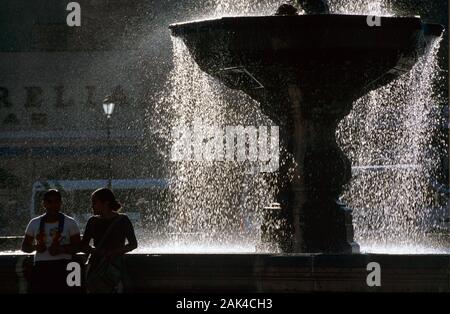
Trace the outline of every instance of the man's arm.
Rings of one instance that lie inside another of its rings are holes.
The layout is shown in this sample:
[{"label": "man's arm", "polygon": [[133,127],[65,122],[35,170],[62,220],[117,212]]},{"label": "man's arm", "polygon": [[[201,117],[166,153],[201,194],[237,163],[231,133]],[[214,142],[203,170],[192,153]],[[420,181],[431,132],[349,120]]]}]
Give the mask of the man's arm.
[{"label": "man's arm", "polygon": [[31,235],[26,234],[23,241],[21,246],[21,250],[26,253],[32,253],[35,251],[39,252],[40,253],[44,252],[46,249],[46,248],[45,244],[41,243],[39,243],[36,245],[33,244],[34,238],[35,237],[29,236]]},{"label": "man's arm", "polygon": [[79,250],[80,243],[81,241],[80,232],[79,228],[77,224],[74,220],[68,220],[67,225],[67,231],[69,235],[69,244],[65,244],[61,245],[60,243],[57,243],[49,249],[49,253],[52,255],[64,254],[68,254],[72,255],[77,253]]},{"label": "man's arm", "polygon": [[81,239],[80,234],[75,234],[70,237],[70,244],[64,245],[59,245],[55,247],[51,247],[48,252],[52,255],[65,254],[71,254],[69,255],[76,254],[79,250]]},{"label": "man's arm", "polygon": [[34,243],[36,232],[36,220],[31,220],[27,226],[25,233],[24,240],[22,241],[21,250],[26,253],[31,253],[35,251],[41,253],[45,251],[47,249],[45,244],[42,240],[44,240],[38,237],[36,238],[37,242],[35,246]]},{"label": "man's arm", "polygon": [[23,252],[28,253],[33,253],[36,249],[34,244],[33,246],[33,240],[35,239],[31,236],[27,235],[26,234],[22,242],[21,249]]},{"label": "man's arm", "polygon": [[67,232],[69,237],[69,244],[65,244],[61,245],[58,241],[48,250],[51,255],[65,254],[69,254],[71,255],[75,254],[79,251],[80,247],[81,240],[80,233],[80,228],[78,228],[78,225],[75,220],[69,219],[66,224],[67,228]]}]

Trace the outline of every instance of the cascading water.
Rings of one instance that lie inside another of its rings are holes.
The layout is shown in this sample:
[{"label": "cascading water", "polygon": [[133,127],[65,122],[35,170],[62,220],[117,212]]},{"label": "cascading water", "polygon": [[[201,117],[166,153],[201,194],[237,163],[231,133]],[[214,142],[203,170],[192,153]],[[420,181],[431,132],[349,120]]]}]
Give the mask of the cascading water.
[{"label": "cascading water", "polygon": [[[225,135],[226,127],[241,126],[265,127],[269,136],[271,121],[261,113],[256,102],[238,92],[229,90],[200,70],[181,41],[173,38],[174,66],[168,82],[168,89],[163,94],[155,109],[161,123],[153,124],[154,132],[166,140],[172,153],[165,157],[172,160],[168,166],[171,179],[172,198],[170,206],[169,245],[163,243],[156,249],[153,244],[153,250],[175,252],[194,251],[205,252],[254,251],[260,237],[259,230],[262,208],[272,201],[269,183],[264,173],[259,171],[256,163],[225,160],[212,155],[208,157],[205,149],[213,147],[219,137],[210,131],[219,132]],[[186,144],[191,153],[180,157],[173,156],[174,143],[187,134],[190,141]],[[178,133],[174,130],[183,130],[185,134]],[[269,138],[267,144],[271,144]]]},{"label": "cascading water", "polygon": [[436,192],[432,191],[439,177],[439,156],[442,143],[432,143],[436,139],[437,129],[443,122],[438,109],[440,100],[433,90],[433,84],[438,72],[436,59],[440,38],[431,44],[428,51],[408,74],[382,88],[372,92],[357,101],[351,114],[342,122],[338,133],[341,145],[352,161],[353,169],[353,179],[343,198],[354,211],[356,238],[364,250],[373,251],[372,247],[380,251],[380,245],[415,246],[421,245],[425,247],[434,244],[429,242],[428,232],[437,226],[436,211],[442,205],[442,201],[436,200]]},{"label": "cascading water", "polygon": [[[437,177],[437,161],[440,148],[433,140],[439,120],[437,109],[438,95],[434,94],[432,85],[436,75],[438,40],[436,40],[410,73],[385,87],[372,92],[357,101],[351,114],[341,124],[338,134],[340,145],[353,162],[354,176],[342,198],[354,211],[356,239],[362,246],[363,251],[414,253],[417,247],[410,245],[419,243],[426,238],[426,233],[433,225],[433,208],[436,204],[430,193],[430,182]],[[192,160],[168,161],[167,168],[171,178],[171,189],[172,194],[169,229],[171,237],[156,248],[152,243],[152,250],[162,252],[239,252],[254,251],[259,241],[259,232],[262,209],[273,200],[273,192],[265,174],[250,170],[248,163],[202,160],[201,154],[192,149]],[[267,126],[274,124],[261,111],[257,103],[242,93],[224,87],[199,69],[180,40],[173,38],[174,64],[167,86],[151,115],[159,118],[152,122],[151,131],[165,141],[166,161],[171,159],[170,149],[174,141],[173,127],[183,127],[200,135],[200,142],[206,143],[213,138],[208,127],[215,126],[219,128],[238,125]],[[214,17],[230,15],[269,15],[276,11],[280,1],[249,1],[207,1],[210,12],[202,12],[202,17]],[[329,0],[330,10],[334,13],[355,14],[393,15],[388,1],[353,1]],[[417,253],[431,253],[420,249]]]},{"label": "cascading water", "polygon": [[381,0],[358,0],[354,1],[350,0],[328,0],[329,5],[331,13],[348,14],[357,14],[370,15],[368,14],[387,16],[393,15],[391,7],[391,1]]},{"label": "cascading water", "polygon": [[[258,15],[272,15],[281,3],[287,3],[294,4],[297,2],[293,0],[268,0],[264,1],[256,0],[241,0],[237,1],[229,0],[211,0],[210,3],[213,8],[213,17],[222,16]],[[328,0],[331,13],[350,14],[363,14],[386,15],[393,15],[392,13],[390,1],[382,0]]]}]

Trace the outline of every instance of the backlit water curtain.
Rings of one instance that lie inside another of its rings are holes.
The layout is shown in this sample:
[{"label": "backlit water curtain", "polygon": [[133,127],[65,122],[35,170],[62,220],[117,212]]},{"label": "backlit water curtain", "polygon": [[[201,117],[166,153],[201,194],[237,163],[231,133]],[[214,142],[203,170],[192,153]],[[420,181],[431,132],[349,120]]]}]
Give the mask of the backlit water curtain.
[{"label": "backlit water curtain", "polygon": [[[422,246],[432,249],[435,245],[426,234],[437,225],[437,221],[433,219],[436,209],[445,204],[434,195],[432,187],[439,174],[439,154],[445,144],[432,142],[442,119],[439,109],[440,95],[433,93],[433,83],[438,78],[437,55],[439,38],[429,48],[410,73],[384,87],[370,93],[357,101],[354,105],[352,113],[341,123],[338,133],[340,145],[353,163],[353,178],[342,198],[354,211],[355,240],[360,243],[362,251],[401,251],[400,247],[411,246],[410,253]],[[173,143],[173,127],[215,126],[221,128],[228,126],[270,126],[274,123],[263,115],[257,103],[241,92],[228,89],[201,71],[191,57],[181,40],[173,38],[173,67],[166,90],[162,91],[153,116],[152,132],[165,141],[162,146],[171,180],[172,199],[170,204],[169,237],[155,247],[154,242],[148,244],[156,251],[242,252],[255,250],[260,238],[260,227],[263,208],[273,201],[272,175],[259,171],[258,163],[209,160],[185,161],[171,161],[170,148]],[[274,13],[281,1],[260,1],[252,0],[236,2],[231,1],[209,1],[211,11],[207,14],[199,9],[201,19],[228,15],[266,15]],[[391,15],[389,1],[347,1],[329,0],[331,13]],[[208,134],[204,134],[204,142],[208,143]]]}]

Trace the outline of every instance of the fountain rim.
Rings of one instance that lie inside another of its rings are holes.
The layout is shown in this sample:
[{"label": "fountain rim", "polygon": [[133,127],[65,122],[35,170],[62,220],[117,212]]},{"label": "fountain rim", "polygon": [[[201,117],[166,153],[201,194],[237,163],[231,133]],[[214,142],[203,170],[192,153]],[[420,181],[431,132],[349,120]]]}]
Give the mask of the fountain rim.
[{"label": "fountain rim", "polygon": [[[429,36],[440,37],[445,30],[444,25],[433,23],[423,23],[420,16],[387,16],[340,14],[309,14],[307,15],[283,16],[269,15],[247,16],[227,16],[216,18],[190,21],[170,24],[169,27],[173,36],[178,37],[192,33],[211,30],[211,28],[219,28],[231,30],[241,30],[253,27],[258,23],[258,27],[265,23],[273,27],[274,23],[283,21],[284,25],[287,22],[300,26],[314,26],[318,28],[330,26],[335,27],[364,27],[370,29],[376,29],[381,27],[384,30],[391,29],[393,30],[401,28],[410,28],[424,31],[425,35]],[[368,27],[367,20],[371,17],[379,17],[381,20],[381,26]]]}]

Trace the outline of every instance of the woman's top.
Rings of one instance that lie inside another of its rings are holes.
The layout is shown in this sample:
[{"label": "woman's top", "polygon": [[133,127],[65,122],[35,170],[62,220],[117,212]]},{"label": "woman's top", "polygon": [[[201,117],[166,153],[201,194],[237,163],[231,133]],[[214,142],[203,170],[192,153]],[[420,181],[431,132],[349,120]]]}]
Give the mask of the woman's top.
[{"label": "woman's top", "polygon": [[[101,245],[100,250],[113,250],[124,246],[127,240],[129,244],[137,246],[137,242],[132,223],[125,214],[119,214],[120,218],[111,229]],[[103,219],[98,216],[92,216],[88,221],[85,230],[82,241],[83,246],[89,243],[92,238],[94,241],[94,247],[97,248],[102,240],[110,225],[118,218],[117,216],[109,219]]]}]

